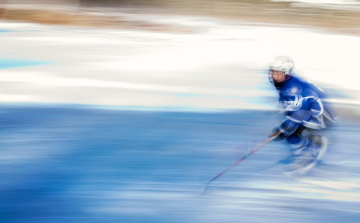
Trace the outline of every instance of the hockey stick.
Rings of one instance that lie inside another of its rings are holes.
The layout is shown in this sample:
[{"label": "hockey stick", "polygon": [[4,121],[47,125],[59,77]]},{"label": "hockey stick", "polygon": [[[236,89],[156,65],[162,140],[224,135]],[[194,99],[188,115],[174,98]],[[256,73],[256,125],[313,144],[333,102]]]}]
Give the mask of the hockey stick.
[{"label": "hockey stick", "polygon": [[270,138],[268,139],[260,145],[248,153],[233,164],[210,180],[204,187],[204,188],[201,193],[202,194],[204,193],[207,188],[208,188],[211,183],[212,182],[216,180],[216,179],[220,177],[225,173],[237,165],[244,160],[249,156],[251,155],[268,143],[275,139],[280,133],[280,131],[276,131],[269,136]]}]

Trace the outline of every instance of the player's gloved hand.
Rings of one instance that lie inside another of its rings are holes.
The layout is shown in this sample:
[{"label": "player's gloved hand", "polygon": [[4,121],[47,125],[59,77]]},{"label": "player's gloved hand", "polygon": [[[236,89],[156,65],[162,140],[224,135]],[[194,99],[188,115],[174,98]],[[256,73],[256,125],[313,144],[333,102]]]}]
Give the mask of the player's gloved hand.
[{"label": "player's gloved hand", "polygon": [[[276,141],[280,141],[284,139],[284,137],[281,133],[279,127],[277,127],[273,129],[271,135],[270,133],[269,138],[273,137],[277,135],[277,137],[272,140]],[[280,131],[280,135],[279,133]]]},{"label": "player's gloved hand", "polygon": [[296,123],[290,120],[286,120],[278,127],[274,128],[273,133],[273,134],[268,137],[270,137],[279,130],[280,134],[273,140],[277,141],[282,140],[287,137],[293,134],[299,129],[300,125],[299,123]]}]

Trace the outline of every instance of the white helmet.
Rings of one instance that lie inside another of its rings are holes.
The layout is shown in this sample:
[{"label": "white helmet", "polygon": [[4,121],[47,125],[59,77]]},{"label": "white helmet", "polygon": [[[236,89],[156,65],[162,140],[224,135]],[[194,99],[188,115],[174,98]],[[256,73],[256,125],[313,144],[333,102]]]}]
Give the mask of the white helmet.
[{"label": "white helmet", "polygon": [[275,59],[272,63],[271,61],[270,65],[269,70],[282,71],[283,71],[285,75],[291,75],[293,72],[295,65],[292,58],[287,56],[280,56],[276,58]]}]

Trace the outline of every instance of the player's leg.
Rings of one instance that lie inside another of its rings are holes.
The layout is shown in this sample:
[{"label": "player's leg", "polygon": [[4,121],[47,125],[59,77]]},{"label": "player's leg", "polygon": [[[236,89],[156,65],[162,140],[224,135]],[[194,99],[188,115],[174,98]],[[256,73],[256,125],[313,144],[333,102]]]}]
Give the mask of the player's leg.
[{"label": "player's leg", "polygon": [[310,130],[312,129],[307,129],[306,133],[307,132],[309,140],[308,147],[312,152],[315,159],[317,160],[321,159],[326,152],[328,147],[329,142],[328,137],[327,137],[320,132],[322,131]]}]

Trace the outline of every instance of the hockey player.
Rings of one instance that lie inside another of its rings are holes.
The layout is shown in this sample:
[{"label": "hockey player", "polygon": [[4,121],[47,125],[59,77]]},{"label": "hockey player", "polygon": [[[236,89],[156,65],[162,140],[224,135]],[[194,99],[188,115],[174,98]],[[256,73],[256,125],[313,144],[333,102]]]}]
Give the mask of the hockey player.
[{"label": "hockey player", "polygon": [[326,97],[323,90],[317,86],[300,78],[295,76],[293,72],[295,64],[291,58],[287,56],[279,56],[270,65],[268,74],[270,82],[275,86],[279,94],[279,101],[283,106],[285,120],[279,126],[275,128],[274,133],[280,131],[279,136],[274,140],[281,140],[286,139],[290,146],[292,157],[290,165],[290,171],[300,171],[305,172],[315,166],[317,162],[324,154],[328,145],[328,139],[320,134],[327,126],[327,122],[334,122],[333,113],[329,105],[324,100]]}]

